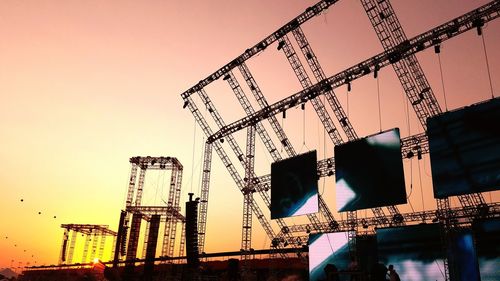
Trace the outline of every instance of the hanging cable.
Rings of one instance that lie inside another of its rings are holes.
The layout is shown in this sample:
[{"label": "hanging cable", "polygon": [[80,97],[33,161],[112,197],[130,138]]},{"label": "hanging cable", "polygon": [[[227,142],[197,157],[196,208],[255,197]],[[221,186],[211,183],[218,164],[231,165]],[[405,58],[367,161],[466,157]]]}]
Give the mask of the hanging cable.
[{"label": "hanging cable", "polygon": [[379,125],[380,133],[382,130],[382,126],[381,113],[381,109],[380,94],[379,77],[377,76],[376,80],[377,84],[377,88],[378,104],[379,121]]},{"label": "hanging cable", "polygon": [[192,193],[193,189],[193,185],[194,167],[194,161],[195,153],[196,135],[196,127],[197,129],[196,123],[196,119],[194,122],[193,145],[192,146],[192,161],[191,177],[190,192]]},{"label": "hanging cable", "polygon": [[485,41],[483,33],[481,33],[482,43],[484,53],[485,57],[485,59],[487,70],[489,81],[490,89],[491,93],[491,97],[492,99],[494,98],[494,94],[493,89],[491,76],[489,64],[486,47],[485,45]]},{"label": "hanging cable", "polygon": [[[200,162],[200,166],[199,164],[200,169],[198,186],[198,194],[201,195],[201,191],[203,183],[203,175],[204,159],[205,153],[201,153]],[[202,140],[202,144],[205,144],[205,137],[203,134]],[[206,147],[205,145],[204,147]]]},{"label": "hanging cable", "polygon": [[407,99],[403,88],[402,91],[403,97],[405,101],[405,111],[407,124],[408,132],[408,136],[411,136],[411,129],[409,113],[409,99]]},{"label": "hanging cable", "polygon": [[442,64],[440,56],[440,52],[437,52],[438,59],[440,72],[441,82],[442,86],[442,90],[444,98],[445,110],[448,111],[447,102],[446,94],[445,89],[443,74],[442,68]]},{"label": "hanging cable", "polygon": [[305,104],[302,104],[301,107],[302,107],[303,115],[303,133],[302,138],[303,136],[303,141],[301,151],[305,148],[306,148],[308,152],[310,149],[307,147],[305,138],[306,136],[306,132],[305,134],[306,128],[306,113]]},{"label": "hanging cable", "polygon": [[347,117],[350,118],[349,115],[349,91],[346,90],[346,109]]}]

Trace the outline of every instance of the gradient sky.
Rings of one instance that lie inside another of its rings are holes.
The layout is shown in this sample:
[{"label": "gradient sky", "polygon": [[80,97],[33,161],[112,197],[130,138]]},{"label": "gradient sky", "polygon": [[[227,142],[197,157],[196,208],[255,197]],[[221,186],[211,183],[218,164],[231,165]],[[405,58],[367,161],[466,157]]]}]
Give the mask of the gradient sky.
[{"label": "gradient sky", "polygon": [[[123,208],[130,168],[128,160],[130,156],[175,156],[185,167],[181,202],[186,201],[189,190],[198,193],[203,140],[199,127],[195,130],[194,119],[187,109],[182,109],[181,93],[222,66],[316,2],[292,0],[215,1],[128,1],[96,1],[0,0],[0,186],[2,193],[0,207],[0,268],[21,263],[57,264],[62,234],[61,223],[107,224],[117,230],[119,211]],[[331,75],[383,51],[359,1],[343,0],[302,26],[327,75]],[[441,56],[448,108],[453,109],[491,98],[481,40],[473,30],[443,44]],[[206,245],[206,252],[240,250],[242,198],[218,157],[214,153]],[[409,38],[481,5],[487,1],[419,1],[393,0],[393,5]],[[247,63],[269,102],[274,102],[301,89],[283,54],[274,45]],[[349,116],[360,137],[380,131],[378,113],[376,83],[372,77],[367,77],[354,82],[348,99],[345,87],[335,90],[344,107],[349,103]],[[406,123],[405,104],[401,88],[391,67],[380,72],[380,88],[383,130],[400,126],[402,137],[421,132],[414,113],[410,112],[410,126]],[[289,110],[283,124],[298,152],[318,149],[318,158],[331,157],[334,152],[330,143],[324,144],[323,132],[309,103],[305,115],[299,110]],[[400,207],[405,211],[434,208],[428,154],[421,162],[405,160],[405,170],[410,204]],[[244,116],[225,81],[217,81],[206,89],[228,124]],[[484,36],[488,53],[495,96],[500,93],[500,20],[486,24]],[[444,101],[437,57],[431,49],[417,55],[444,111]],[[269,172],[271,158],[265,154],[263,145],[257,141],[257,171],[261,174]],[[253,249],[267,248],[270,242],[255,220]],[[334,210],[334,186],[332,178],[320,181],[320,189]],[[146,181],[152,189],[159,189],[161,175]],[[498,192],[491,196],[498,202]],[[294,217],[290,223],[302,222]],[[261,205],[267,217],[270,212]]]}]

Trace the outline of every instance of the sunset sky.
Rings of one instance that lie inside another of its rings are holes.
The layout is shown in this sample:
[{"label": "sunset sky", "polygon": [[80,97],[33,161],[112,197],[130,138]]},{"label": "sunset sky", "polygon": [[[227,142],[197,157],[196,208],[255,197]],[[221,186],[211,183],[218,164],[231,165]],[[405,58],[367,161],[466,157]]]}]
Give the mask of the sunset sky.
[{"label": "sunset sky", "polygon": [[[124,207],[130,169],[129,158],[133,156],[176,156],[184,166],[181,207],[191,191],[199,193],[204,138],[188,109],[183,109],[180,94],[228,62],[318,1],[281,0],[267,1],[194,0],[148,1],[115,0],[103,1],[0,0],[0,229],[0,268],[28,264],[57,264],[63,232],[59,225],[65,223],[106,224],[116,231],[120,212]],[[301,26],[328,77],[383,50],[359,1],[343,0]],[[410,106],[408,126],[402,89],[392,69],[388,66],[379,74],[382,129],[379,125],[376,80],[371,76],[355,81],[348,99],[345,86],[335,91],[360,137],[396,127],[400,128],[402,137],[423,132]],[[481,37],[473,30],[443,43],[441,57],[448,110],[454,109],[491,98]],[[218,157],[214,152],[205,252],[239,251],[241,235],[242,196]],[[392,4],[409,38],[488,2],[460,0],[441,1],[393,0]],[[282,52],[276,50],[276,43],[247,63],[268,101],[274,102],[300,90],[300,85]],[[299,109],[288,111],[286,120],[278,116],[298,152],[318,149],[318,159],[333,156],[333,147],[320,125],[311,105],[307,104],[305,114]],[[399,207],[406,212],[434,208],[429,159],[427,154],[422,161],[405,160],[405,174],[409,204]],[[228,124],[242,117],[244,113],[227,84],[221,78],[205,89]],[[484,33],[495,98],[500,94],[500,19],[485,25]],[[445,108],[437,55],[430,49],[417,55],[444,112]],[[256,150],[256,170],[259,175],[269,173],[272,160],[259,139]],[[165,175],[160,173],[146,179],[149,199],[159,201],[158,190],[166,191]],[[334,211],[335,193],[333,178],[320,181],[320,191]],[[255,219],[252,248],[268,248],[270,242]],[[499,201],[500,193],[484,193],[487,200]],[[289,223],[305,222],[300,218],[292,218]],[[237,134],[238,140],[245,140],[243,131]],[[260,205],[269,220],[269,210]],[[361,210],[360,216],[371,215]]]}]

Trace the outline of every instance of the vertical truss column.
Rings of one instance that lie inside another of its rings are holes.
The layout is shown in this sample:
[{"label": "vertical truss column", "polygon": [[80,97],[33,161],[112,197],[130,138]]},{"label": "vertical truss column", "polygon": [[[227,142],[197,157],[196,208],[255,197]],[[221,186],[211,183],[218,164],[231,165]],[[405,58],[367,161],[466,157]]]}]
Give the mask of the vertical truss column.
[{"label": "vertical truss column", "polygon": [[437,205],[437,211],[436,216],[440,221],[442,226],[441,233],[441,241],[443,245],[443,251],[444,255],[443,256],[444,274],[445,280],[449,280],[449,271],[448,260],[446,255],[447,251],[448,237],[452,226],[450,221],[450,217],[452,216],[449,199],[447,197],[442,199],[436,199]]},{"label": "vertical truss column", "polygon": [[147,164],[142,164],[139,176],[139,181],[137,187],[137,191],[135,203],[135,206],[141,206],[142,196],[145,180],[145,175],[147,168]]},{"label": "vertical truss column", "polygon": [[82,258],[81,263],[86,263],[88,259],[89,241],[90,243],[91,237],[91,233],[95,230],[91,230],[91,232],[86,234],[85,235],[85,243],[84,245]]},{"label": "vertical truss column", "polygon": [[[177,167],[177,177],[176,181],[175,190],[174,202],[173,211],[179,211],[180,209],[179,205],[181,190],[182,180],[182,176],[183,172],[182,167]],[[174,254],[175,242],[177,230],[177,225],[178,221],[177,217],[173,217],[172,226],[170,230],[170,241],[168,250],[168,254],[169,256],[173,256]]]},{"label": "vertical truss column", "polygon": [[117,236],[113,235],[112,237],[113,237],[111,250],[110,259],[113,258],[114,258],[116,249],[114,245],[116,245],[117,240]]},{"label": "vertical truss column", "polygon": [[[181,223],[182,226],[181,231],[181,236],[179,252],[179,257],[183,257],[184,256],[185,244],[186,240],[185,231],[185,221],[184,219]],[[200,237],[199,235],[198,237]],[[201,250],[200,252],[202,252]]]},{"label": "vertical truss column", "polygon": [[67,244],[69,236],[69,230],[67,229],[65,229],[63,235],[63,237],[61,249],[59,261],[59,264],[61,264],[66,261],[66,256]]},{"label": "vertical truss column", "polygon": [[[254,193],[253,181],[255,158],[255,132],[256,128],[253,126],[249,126],[247,129],[247,136],[246,159],[245,177],[244,179],[245,183],[245,187],[243,190],[244,199],[243,206],[242,234],[241,251],[241,260],[245,261],[250,258],[251,239],[252,231],[252,213],[251,211],[253,191]],[[246,263],[244,262],[243,266],[246,266]]]},{"label": "vertical truss column", "polygon": [[349,252],[351,257],[355,257],[356,253],[356,245],[357,223],[357,212],[355,211],[348,211],[347,214],[347,223],[349,227],[348,234],[348,240]]},{"label": "vertical truss column", "polygon": [[102,228],[100,234],[100,238],[99,251],[97,256],[101,261],[103,258],[104,250],[107,236],[104,230]]},{"label": "vertical truss column", "polygon": [[[223,78],[229,83],[229,84],[247,115],[252,115],[255,111],[246,96],[238,82],[231,71]],[[272,157],[274,161],[278,161],[282,159],[281,156],[276,148],[269,135],[261,123],[258,123],[255,125],[255,129],[264,143],[266,148]],[[315,228],[319,228],[320,223],[318,218],[313,214],[309,214],[308,217]],[[277,222],[282,229],[286,227],[286,223],[282,219],[278,219]],[[263,198],[269,198],[267,191],[260,189],[258,192],[266,194],[262,194]],[[269,207],[270,205],[270,199],[263,199]],[[248,76],[249,72],[247,68],[245,76]],[[256,85],[254,82],[252,85]]]},{"label": "vertical truss column", "polygon": [[[164,235],[162,249],[162,256],[169,256],[169,245],[171,229],[174,223],[174,221],[173,212],[167,212],[166,217],[166,221],[164,231]],[[168,199],[167,206],[171,208],[173,207],[175,193],[175,189],[177,174],[177,169],[173,168],[171,172],[169,195]]]},{"label": "vertical truss column", "polygon": [[[279,41],[278,49],[283,49],[283,50],[303,89],[308,88],[313,85],[300,60],[295,51],[287,35],[284,35]],[[310,100],[314,108],[326,131],[335,145],[342,143],[342,139],[340,135],[320,98],[316,96],[316,98]]]},{"label": "vertical truss column", "polygon": [[[240,191],[244,188],[241,178],[233,165],[218,142],[215,143],[215,148],[220,157],[223,154],[221,159],[228,170],[233,177],[236,176],[236,182]],[[225,126],[225,124],[212,102],[204,90],[202,88],[198,93],[203,102],[219,128],[219,129]],[[262,213],[257,204],[252,204],[252,208],[267,234],[274,233],[269,223]],[[245,166],[244,155],[233,136],[229,134],[226,138],[230,146],[240,161],[244,168]],[[198,111],[196,116],[197,120],[203,120],[204,125],[201,128],[209,128],[207,123]],[[268,206],[270,201],[267,193],[263,192],[259,192],[259,193]],[[187,101],[193,114],[196,113],[191,107],[194,107],[192,101]],[[213,134],[211,130],[204,130],[207,137]]]},{"label": "vertical truss column", "polygon": [[128,190],[127,194],[126,207],[132,206],[133,194],[134,196],[136,180],[138,167],[137,164],[133,163],[132,164]]},{"label": "vertical truss column", "polygon": [[[222,148],[219,142],[214,142],[213,146],[225,166],[239,189],[242,190],[244,186],[240,176],[233,165],[225,152]],[[213,134],[213,132],[195,104],[191,97],[186,97],[185,100],[186,105],[189,109],[193,115],[197,123],[198,123],[207,137]],[[252,209],[269,238],[272,240],[275,234],[269,223],[258,206],[257,204],[252,204]]]},{"label": "vertical truss column", "polygon": [[[198,220],[198,247],[201,254],[204,250],[207,217],[208,204],[209,192],[210,178],[212,155],[212,145],[209,143],[205,143],[204,151],[203,164],[203,169],[200,198]],[[185,230],[184,230],[182,234],[185,240]],[[183,230],[185,227],[185,223],[183,223]]]},{"label": "vertical truss column", "polygon": [[91,259],[92,261],[95,257],[96,259],[97,251],[97,247],[98,243],[99,233],[97,229],[93,229],[92,242],[92,246]]},{"label": "vertical truss column", "polygon": [[73,258],[75,247],[77,236],[77,232],[74,230],[70,230],[72,233],[70,241],[70,246],[68,256],[68,262],[69,264],[73,263]]},{"label": "vertical truss column", "polygon": [[[269,105],[267,101],[262,93],[245,62],[238,66],[238,67],[243,77],[247,83],[259,105],[261,109],[266,107]],[[293,147],[276,117],[272,115],[267,119],[270,123],[273,130],[282,144],[289,157],[290,156],[295,156],[296,153]],[[335,224],[336,221],[324,200],[323,200],[322,196],[318,196],[319,202],[320,210],[327,219],[330,224]]]}]

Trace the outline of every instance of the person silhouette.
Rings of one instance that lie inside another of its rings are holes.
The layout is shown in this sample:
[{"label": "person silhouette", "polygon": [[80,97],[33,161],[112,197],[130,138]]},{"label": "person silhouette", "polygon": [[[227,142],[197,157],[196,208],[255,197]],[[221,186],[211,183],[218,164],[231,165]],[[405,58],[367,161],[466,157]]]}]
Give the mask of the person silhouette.
[{"label": "person silhouette", "polygon": [[394,267],[391,263],[388,268],[389,272],[389,277],[390,279],[388,280],[393,281],[401,281],[399,276],[395,269],[394,268]]},{"label": "person silhouette", "polygon": [[327,264],[324,269],[325,274],[326,276],[326,280],[329,281],[339,281],[339,275],[338,268],[333,264]]}]

